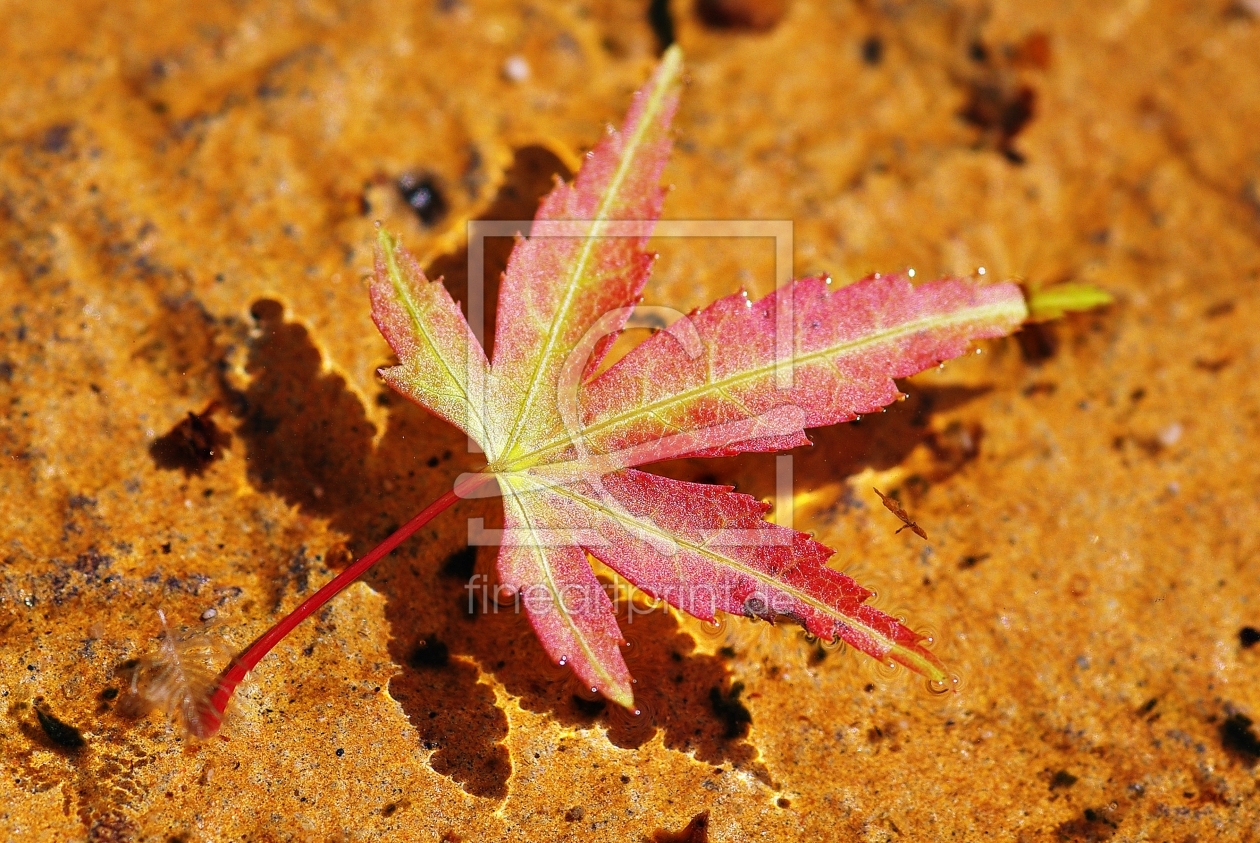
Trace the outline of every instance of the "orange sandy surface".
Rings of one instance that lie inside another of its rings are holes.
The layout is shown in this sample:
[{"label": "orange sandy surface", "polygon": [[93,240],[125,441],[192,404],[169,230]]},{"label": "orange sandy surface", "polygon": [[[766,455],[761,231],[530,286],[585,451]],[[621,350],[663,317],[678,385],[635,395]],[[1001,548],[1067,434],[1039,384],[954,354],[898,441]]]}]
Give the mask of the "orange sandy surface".
[{"label": "orange sandy surface", "polygon": [[[845,282],[876,270],[1095,283],[1116,295],[1115,305],[1007,340],[902,384],[910,399],[858,424],[822,431],[793,458],[795,523],[839,550],[832,563],[878,589],[878,606],[933,634],[935,651],[959,678],[959,692],[935,697],[918,678],[806,640],[798,630],[730,619],[715,628],[662,612],[623,617],[642,716],[585,699],[545,657],[522,616],[467,610],[467,573],[493,576],[493,547],[463,556],[471,517],[495,527],[497,500],[465,502],[433,523],[284,642],[243,689],[222,740],[187,741],[162,713],[127,714],[127,663],[157,646],[162,609],[174,635],[204,626],[238,648],[477,463],[451,429],[386,391],[373,372],[390,354],[370,323],[365,284],[378,219],[466,298],[466,220],[529,217],[556,172],[567,177],[608,122],[618,122],[661,47],[643,2],[90,3],[47,5],[7,2],[0,11],[0,704],[0,838],[16,840],[633,840],[679,830],[708,810],[710,840],[1224,841],[1260,839],[1260,646],[1243,647],[1243,627],[1260,627],[1257,515],[1260,410],[1254,325],[1260,317],[1260,9],[1255,2],[992,3],[900,0],[770,3],[766,27],[719,26],[684,0],[667,3],[690,73],[679,116],[666,218],[792,220],[795,274],[826,272]],[[665,240],[647,300],[687,310],[741,286],[765,294],[776,282],[771,239]],[[731,483],[768,500],[775,492],[774,456],[671,465],[673,475]],[[216,459],[195,470],[164,435],[206,408]],[[406,205],[396,183],[409,172],[441,194],[422,216]],[[896,493],[930,541],[898,528],[871,488]],[[487,274],[494,280],[507,243],[491,241]]]}]

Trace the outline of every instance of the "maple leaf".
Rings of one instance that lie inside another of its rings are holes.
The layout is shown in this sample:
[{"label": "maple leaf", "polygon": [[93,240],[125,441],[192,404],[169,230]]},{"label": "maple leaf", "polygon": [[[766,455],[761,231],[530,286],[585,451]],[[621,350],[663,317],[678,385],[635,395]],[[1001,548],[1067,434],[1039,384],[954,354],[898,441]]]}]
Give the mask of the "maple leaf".
[{"label": "maple leaf", "polygon": [[939,681],[946,675],[919,635],[864,602],[871,592],[825,564],[834,552],[801,533],[762,520],[770,506],[725,487],[680,482],[638,471],[634,466],[666,459],[784,449],[806,444],[805,428],[841,422],[878,409],[899,397],[893,378],[907,376],[963,352],[970,340],[1009,333],[1028,316],[1022,294],[1014,284],[977,285],[953,279],[915,287],[899,276],[874,277],[834,291],[828,279],[802,279],[757,302],[733,294],[653,335],[602,374],[590,376],[640,297],[653,258],[644,247],[661,207],[660,175],[669,151],[668,125],[678,102],[681,56],[671,48],[650,82],[636,95],[621,133],[608,133],[590,153],[573,184],[560,184],[543,200],[530,233],[513,251],[503,277],[492,361],[488,361],[452,299],[383,230],[379,236],[376,280],[371,289],[375,320],[401,362],[381,375],[401,393],[464,430],[484,451],[504,503],[505,529],[497,563],[500,582],[516,590],[547,653],[593,689],[627,707],[633,698],[613,605],[590,568],[588,552],[650,595],[706,621],[720,611],[768,619],[791,618],[822,639],[841,639],[877,658],[894,660]]},{"label": "maple leaf", "polygon": [[[560,183],[542,202],[528,237],[518,240],[502,278],[493,359],[489,361],[456,303],[385,230],[379,230],[370,294],[373,318],[400,361],[380,374],[393,388],[469,435],[488,460],[285,617],[224,670],[209,702],[220,717],[241,679],[295,626],[458,498],[495,493],[503,497],[505,527],[497,564],[500,583],[515,590],[547,653],[596,691],[629,708],[634,700],[613,605],[586,558],[598,558],[646,593],[706,621],[722,611],[772,621],[791,619],[819,638],[845,641],[877,659],[896,661],[938,682],[946,676],[941,664],[912,629],[865,603],[871,591],[826,564],[834,552],[803,533],[764,521],[769,505],[727,487],[676,481],[640,471],[635,466],[668,459],[778,450],[808,444],[805,429],[851,420],[899,398],[895,380],[963,353],[972,340],[1009,334],[1029,316],[1019,287],[947,279],[916,286],[900,275],[874,276],[838,289],[826,278],[799,279],[755,303],[739,292],[660,330],[601,373],[598,366],[639,300],[654,257],[645,248],[662,204],[661,173],[671,148],[668,129],[679,99],[682,54],[673,46],[633,101],[621,132],[610,132],[593,148],[572,184]],[[201,737],[216,732],[221,720],[200,715],[188,728]]]}]

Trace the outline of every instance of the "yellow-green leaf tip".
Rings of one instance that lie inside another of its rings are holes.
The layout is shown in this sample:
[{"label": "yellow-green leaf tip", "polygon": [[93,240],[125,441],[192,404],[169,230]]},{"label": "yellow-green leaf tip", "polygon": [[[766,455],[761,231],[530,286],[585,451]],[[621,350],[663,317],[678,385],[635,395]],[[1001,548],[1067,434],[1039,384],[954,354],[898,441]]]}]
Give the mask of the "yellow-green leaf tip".
[{"label": "yellow-green leaf tip", "polygon": [[1088,284],[1064,283],[1045,288],[1032,289],[1026,294],[1030,321],[1043,321],[1061,318],[1068,312],[1089,310],[1111,304],[1114,300],[1113,296],[1105,290]]}]

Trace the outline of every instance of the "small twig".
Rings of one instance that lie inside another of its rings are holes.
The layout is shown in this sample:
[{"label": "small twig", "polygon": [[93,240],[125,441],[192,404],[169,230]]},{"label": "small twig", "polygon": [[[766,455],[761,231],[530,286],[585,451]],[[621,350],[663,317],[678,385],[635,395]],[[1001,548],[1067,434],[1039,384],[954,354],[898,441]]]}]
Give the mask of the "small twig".
[{"label": "small twig", "polygon": [[917,523],[912,520],[899,502],[891,496],[886,495],[873,487],[874,491],[880,498],[884,506],[905,524],[895,532],[899,534],[902,530],[909,529],[925,540],[928,538],[926,533]]}]

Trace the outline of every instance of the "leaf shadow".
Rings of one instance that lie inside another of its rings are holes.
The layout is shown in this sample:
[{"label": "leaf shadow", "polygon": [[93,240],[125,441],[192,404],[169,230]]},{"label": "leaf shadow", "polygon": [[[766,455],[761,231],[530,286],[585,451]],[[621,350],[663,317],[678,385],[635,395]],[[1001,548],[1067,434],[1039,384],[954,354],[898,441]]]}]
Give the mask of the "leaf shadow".
[{"label": "leaf shadow", "polygon": [[[903,464],[916,448],[926,444],[932,456],[930,469],[915,481],[920,491],[953,475],[978,456],[984,429],[979,422],[953,422],[940,429],[932,424],[932,414],[954,410],[991,391],[989,386],[958,386],[920,387],[901,383],[906,399],[891,405],[883,413],[871,414],[854,421],[808,431],[812,444],[786,452],[792,459],[793,487],[797,492],[812,490],[871,468],[880,472]],[[776,493],[772,454],[746,454],[718,459],[685,459],[652,465],[650,471],[681,480],[735,485],[739,491],[770,501]]]},{"label": "leaf shadow", "polygon": [[759,762],[757,748],[747,740],[751,718],[738,700],[740,689],[723,657],[697,652],[696,643],[669,611],[636,609],[626,600],[618,603],[618,622],[629,645],[623,652],[634,681],[635,711],[629,711],[590,692],[575,679],[570,670],[551,663],[525,617],[512,603],[500,608],[494,601],[492,585],[487,594],[473,592],[471,603],[463,607],[479,629],[467,642],[476,659],[488,667],[525,710],[548,714],[560,724],[572,728],[603,728],[610,742],[621,748],[638,748],[661,732],[664,745],[714,765],[728,764],[737,769],[745,769],[769,783],[768,773]]}]

